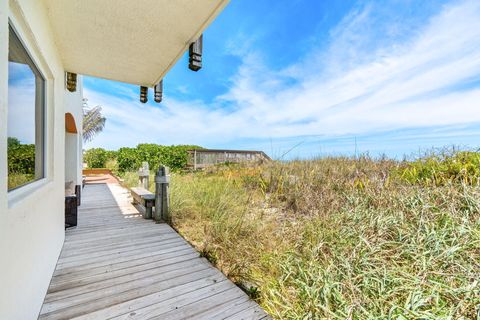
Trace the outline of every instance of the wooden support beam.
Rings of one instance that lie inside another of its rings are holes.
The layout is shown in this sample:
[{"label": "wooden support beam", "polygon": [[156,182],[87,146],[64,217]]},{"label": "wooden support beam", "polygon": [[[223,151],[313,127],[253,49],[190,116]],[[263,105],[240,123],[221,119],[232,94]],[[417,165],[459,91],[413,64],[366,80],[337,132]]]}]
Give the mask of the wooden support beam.
[{"label": "wooden support beam", "polygon": [[201,35],[196,41],[190,44],[189,49],[189,69],[195,71],[199,71],[202,67],[202,61],[203,39],[203,35]]}]

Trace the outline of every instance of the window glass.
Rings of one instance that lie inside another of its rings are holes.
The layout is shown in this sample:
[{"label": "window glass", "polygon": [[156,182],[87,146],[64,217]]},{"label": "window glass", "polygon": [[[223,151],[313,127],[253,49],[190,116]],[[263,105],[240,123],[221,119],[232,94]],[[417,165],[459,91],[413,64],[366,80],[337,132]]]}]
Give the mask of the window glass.
[{"label": "window glass", "polygon": [[45,80],[35,65],[13,28],[9,25],[8,101],[8,115],[7,124],[8,144],[7,148],[8,160],[8,187],[9,191],[44,177],[44,118],[45,104],[44,100]]}]

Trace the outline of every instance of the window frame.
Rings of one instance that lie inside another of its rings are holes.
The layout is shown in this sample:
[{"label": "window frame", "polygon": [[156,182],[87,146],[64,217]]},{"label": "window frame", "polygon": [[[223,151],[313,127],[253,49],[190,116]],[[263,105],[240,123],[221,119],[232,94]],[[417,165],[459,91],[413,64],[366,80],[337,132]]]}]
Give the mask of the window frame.
[{"label": "window frame", "polygon": [[[52,77],[52,73],[41,54],[32,32],[26,26],[26,30],[21,21],[16,20],[14,16],[10,16],[8,19],[7,31],[8,29],[8,41],[10,41],[10,28],[11,28],[31,61],[43,80],[42,101],[43,106],[41,114],[42,118],[42,135],[41,133],[42,143],[41,161],[42,169],[42,176],[34,179],[24,184],[11,189],[7,189],[8,208],[10,208],[23,199],[52,181],[51,170],[50,171],[51,163],[51,142],[49,138],[51,134],[49,126],[51,122],[51,109],[49,97],[53,94],[51,85]],[[7,95],[7,111],[9,107],[8,100],[8,92]],[[5,176],[8,181],[8,167]],[[5,120],[8,128],[8,116]],[[37,131],[37,123],[35,123],[35,131]],[[38,165],[36,160],[35,166]],[[35,113],[37,108],[35,105]],[[37,149],[37,141],[35,143]],[[9,79],[9,73],[7,79]]]}]

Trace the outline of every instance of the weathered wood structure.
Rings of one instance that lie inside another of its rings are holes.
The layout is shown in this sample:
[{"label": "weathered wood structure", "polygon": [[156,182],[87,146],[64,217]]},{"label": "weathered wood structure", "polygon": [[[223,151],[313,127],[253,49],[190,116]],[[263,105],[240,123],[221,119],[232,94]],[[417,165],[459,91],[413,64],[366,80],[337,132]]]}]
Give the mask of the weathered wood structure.
[{"label": "weathered wood structure", "polygon": [[149,188],[149,179],[150,173],[149,166],[148,162],[144,162],[143,161],[142,166],[138,171],[139,181],[138,187],[141,187],[148,190]]},{"label": "weathered wood structure", "polygon": [[155,176],[155,207],[154,220],[158,222],[163,221],[169,223],[171,222],[169,211],[169,194],[168,194],[170,178],[169,172],[169,168],[164,166],[160,166]]},{"label": "weathered wood structure", "polygon": [[79,209],[79,223],[77,228],[67,230],[64,245],[40,313],[39,319],[210,319],[268,319],[267,314],[240,289],[236,286],[206,260],[166,223],[156,224],[142,218],[131,202],[128,191],[117,184],[97,184],[85,186],[82,206]]},{"label": "weathered wood structure", "polygon": [[188,151],[189,155],[187,166],[194,169],[201,169],[219,164],[226,163],[260,163],[268,161],[272,161],[270,157],[262,151],[235,150],[213,149],[197,149]]},{"label": "weathered wood structure", "polygon": [[132,203],[139,206],[139,210],[143,212],[143,217],[146,219],[152,219],[152,211],[155,204],[155,195],[146,189],[139,187],[134,187],[130,189],[133,200]]}]

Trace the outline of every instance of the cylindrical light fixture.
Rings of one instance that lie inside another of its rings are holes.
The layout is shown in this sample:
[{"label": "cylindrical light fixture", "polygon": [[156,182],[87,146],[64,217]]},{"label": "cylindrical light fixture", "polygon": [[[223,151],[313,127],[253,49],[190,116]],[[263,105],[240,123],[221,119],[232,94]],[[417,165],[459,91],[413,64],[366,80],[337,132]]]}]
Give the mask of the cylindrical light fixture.
[{"label": "cylindrical light fixture", "polygon": [[77,79],[77,74],[75,73],[66,72],[66,86],[67,90],[71,92],[75,92],[76,91]]},{"label": "cylindrical light fixture", "polygon": [[148,101],[148,88],[144,86],[141,86],[140,89],[140,102],[145,103]]},{"label": "cylindrical light fixture", "polygon": [[202,66],[202,61],[203,39],[203,35],[201,35],[196,41],[190,44],[189,49],[189,69],[196,71],[200,70]]},{"label": "cylindrical light fixture", "polygon": [[159,103],[162,101],[163,93],[163,78],[159,83],[154,86],[154,98],[155,102]]}]

